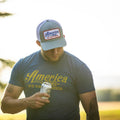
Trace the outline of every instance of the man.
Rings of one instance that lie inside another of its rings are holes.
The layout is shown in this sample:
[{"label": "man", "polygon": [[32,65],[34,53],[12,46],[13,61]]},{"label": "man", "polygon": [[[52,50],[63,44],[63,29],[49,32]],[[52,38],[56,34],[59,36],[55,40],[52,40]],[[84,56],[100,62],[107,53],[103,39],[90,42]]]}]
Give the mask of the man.
[{"label": "man", "polygon": [[[81,101],[87,115],[87,120],[99,120],[98,108],[93,80],[92,75],[88,67],[80,60],[78,58],[63,50],[63,48],[66,44],[63,33],[61,25],[57,21],[51,20],[46,20],[37,26],[37,36],[38,40],[35,42],[41,47],[41,51],[38,51],[24,58],[19,60],[14,67],[12,71],[10,81],[6,89],[5,94],[3,98],[1,108],[4,113],[13,113],[11,114],[17,113],[27,108],[27,120],[80,120],[79,102]],[[52,84],[52,89],[50,95],[46,93],[39,93],[40,89],[43,82],[48,82]],[[23,90],[26,97],[22,99],[18,98]],[[42,97],[47,97],[47,99],[43,99]]]}]

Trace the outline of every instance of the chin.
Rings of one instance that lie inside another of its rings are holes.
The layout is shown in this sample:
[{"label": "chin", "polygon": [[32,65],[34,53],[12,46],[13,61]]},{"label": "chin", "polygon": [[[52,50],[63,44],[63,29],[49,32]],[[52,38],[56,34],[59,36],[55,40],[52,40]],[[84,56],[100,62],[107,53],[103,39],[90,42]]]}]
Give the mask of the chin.
[{"label": "chin", "polygon": [[60,59],[58,58],[54,59],[52,59],[49,61],[56,62]]}]

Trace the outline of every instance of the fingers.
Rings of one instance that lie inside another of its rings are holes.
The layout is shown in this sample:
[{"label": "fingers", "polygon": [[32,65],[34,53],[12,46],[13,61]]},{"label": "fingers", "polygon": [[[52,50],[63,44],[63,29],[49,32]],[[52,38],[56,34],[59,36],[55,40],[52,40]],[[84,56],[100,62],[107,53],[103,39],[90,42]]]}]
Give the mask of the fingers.
[{"label": "fingers", "polygon": [[45,103],[50,103],[49,99],[47,98],[49,97],[47,97],[41,96],[43,97],[38,97],[36,98],[36,102]]},{"label": "fingers", "polygon": [[45,93],[39,93],[38,91],[38,95],[41,97],[44,97],[49,98],[51,96],[49,94]]},{"label": "fingers", "polygon": [[45,103],[40,102],[36,101],[34,105],[30,107],[34,109],[42,108],[45,104]]},{"label": "fingers", "polygon": [[30,108],[36,109],[39,108],[43,107],[44,105],[50,103],[49,99],[50,95],[49,94],[43,93],[37,92],[39,93],[36,93],[32,96],[28,98],[28,103],[30,104],[28,104]]},{"label": "fingers", "polygon": [[44,102],[48,102],[50,100],[48,100],[50,97],[50,95],[46,93],[42,93],[38,92],[35,94],[36,98],[40,99],[38,100],[42,99],[44,99],[40,101]]}]

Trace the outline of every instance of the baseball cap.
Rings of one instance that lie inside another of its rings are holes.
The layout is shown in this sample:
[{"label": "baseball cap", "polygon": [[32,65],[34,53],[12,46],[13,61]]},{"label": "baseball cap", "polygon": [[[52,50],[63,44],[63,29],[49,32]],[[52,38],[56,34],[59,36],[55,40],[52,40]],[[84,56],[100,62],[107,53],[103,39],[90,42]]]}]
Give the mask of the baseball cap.
[{"label": "baseball cap", "polygon": [[63,35],[63,31],[61,26],[57,21],[48,19],[49,20],[45,20],[38,25],[37,30],[37,39],[40,41],[42,49],[45,51],[56,48],[60,47],[64,47],[66,45],[66,41]]}]

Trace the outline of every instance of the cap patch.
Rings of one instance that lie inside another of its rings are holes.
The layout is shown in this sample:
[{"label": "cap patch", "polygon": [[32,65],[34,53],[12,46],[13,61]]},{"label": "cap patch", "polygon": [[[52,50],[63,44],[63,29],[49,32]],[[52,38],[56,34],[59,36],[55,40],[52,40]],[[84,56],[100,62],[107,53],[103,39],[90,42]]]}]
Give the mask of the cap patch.
[{"label": "cap patch", "polygon": [[53,39],[58,38],[62,35],[60,35],[60,30],[58,29],[54,29],[46,31],[43,32],[44,38],[45,40],[49,40]]}]

